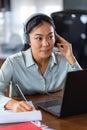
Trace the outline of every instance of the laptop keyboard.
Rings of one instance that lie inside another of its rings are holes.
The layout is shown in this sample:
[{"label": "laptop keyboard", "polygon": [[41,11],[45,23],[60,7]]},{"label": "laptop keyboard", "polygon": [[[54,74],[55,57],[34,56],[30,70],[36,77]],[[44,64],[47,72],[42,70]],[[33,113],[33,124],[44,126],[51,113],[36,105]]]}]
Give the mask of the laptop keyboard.
[{"label": "laptop keyboard", "polygon": [[61,105],[57,105],[55,106],[47,107],[47,111],[48,110],[52,112],[59,113],[60,111]]},{"label": "laptop keyboard", "polygon": [[57,99],[49,101],[38,103],[37,106],[49,112],[54,114],[55,115],[59,115],[60,113],[61,108],[61,104],[62,98],[58,99]]}]

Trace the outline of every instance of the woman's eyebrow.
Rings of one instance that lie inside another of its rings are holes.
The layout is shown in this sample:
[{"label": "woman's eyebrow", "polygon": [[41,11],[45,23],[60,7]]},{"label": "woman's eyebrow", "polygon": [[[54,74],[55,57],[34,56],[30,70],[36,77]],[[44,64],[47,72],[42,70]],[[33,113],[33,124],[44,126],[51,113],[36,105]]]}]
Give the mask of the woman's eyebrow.
[{"label": "woman's eyebrow", "polygon": [[35,36],[44,36],[41,34],[35,34]]},{"label": "woman's eyebrow", "polygon": [[[45,36],[42,34],[35,34],[35,36]],[[50,35],[54,33],[52,32],[51,32],[46,35]]]},{"label": "woman's eyebrow", "polygon": [[54,32],[50,32],[50,33],[47,34],[49,35],[54,34],[52,33]]}]

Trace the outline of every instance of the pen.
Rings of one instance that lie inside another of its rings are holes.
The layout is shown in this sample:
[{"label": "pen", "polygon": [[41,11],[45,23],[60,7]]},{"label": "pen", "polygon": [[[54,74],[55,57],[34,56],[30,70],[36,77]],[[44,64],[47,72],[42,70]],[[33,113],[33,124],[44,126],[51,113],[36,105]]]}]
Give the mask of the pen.
[{"label": "pen", "polygon": [[31,102],[33,101],[27,101],[27,100],[23,93],[18,84],[15,84],[16,89],[17,88],[20,93],[22,97],[25,101],[26,103],[34,107],[33,103]]}]

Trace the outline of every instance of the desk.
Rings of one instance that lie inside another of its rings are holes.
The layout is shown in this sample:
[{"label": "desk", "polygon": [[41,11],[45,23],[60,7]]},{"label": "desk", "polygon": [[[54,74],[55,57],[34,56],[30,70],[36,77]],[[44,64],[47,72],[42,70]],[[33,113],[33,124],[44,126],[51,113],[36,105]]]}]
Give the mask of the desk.
[{"label": "desk", "polygon": [[0,67],[1,67],[5,60],[6,59],[0,59]]},{"label": "desk", "polygon": [[[41,109],[40,109],[42,113],[42,122],[49,126],[55,130],[87,130],[87,114],[84,114],[72,116],[64,118],[61,119],[50,114]],[[57,99],[56,98],[61,96],[62,94],[62,92],[60,91],[58,92],[57,92],[53,95],[55,96],[44,95],[40,95],[40,94],[32,96],[27,97],[28,99],[34,101],[32,102],[36,103],[49,100],[53,99]],[[3,127],[1,124],[0,127]]]}]

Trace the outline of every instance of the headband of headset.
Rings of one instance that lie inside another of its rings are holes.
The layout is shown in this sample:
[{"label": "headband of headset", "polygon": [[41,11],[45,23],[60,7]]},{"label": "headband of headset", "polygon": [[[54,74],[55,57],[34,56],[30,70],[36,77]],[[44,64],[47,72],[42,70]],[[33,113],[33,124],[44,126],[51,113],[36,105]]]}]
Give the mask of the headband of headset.
[{"label": "headband of headset", "polygon": [[42,16],[47,16],[47,15],[40,13],[35,13],[37,14],[32,15],[25,21],[24,28],[24,33],[29,33],[27,31],[27,27],[29,23],[37,17]]}]

